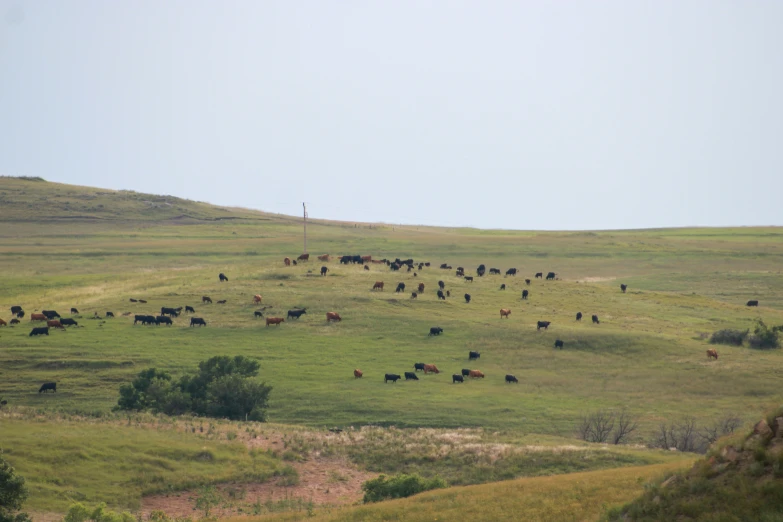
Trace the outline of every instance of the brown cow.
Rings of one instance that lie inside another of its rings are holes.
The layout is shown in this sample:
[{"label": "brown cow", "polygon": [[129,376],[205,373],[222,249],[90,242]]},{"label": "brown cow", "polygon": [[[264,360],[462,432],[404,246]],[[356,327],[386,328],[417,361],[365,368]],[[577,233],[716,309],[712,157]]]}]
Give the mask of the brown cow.
[{"label": "brown cow", "polygon": [[307,254],[302,254],[296,258],[298,259],[296,260],[303,261],[308,261],[309,259],[309,253],[305,253]]},{"label": "brown cow", "polygon": [[340,315],[336,312],[327,312],[326,315],[327,322],[337,321],[337,322],[341,321],[341,319]]},{"label": "brown cow", "polygon": [[354,373],[355,378],[360,378],[363,376],[363,372],[360,370],[355,368]]},{"label": "brown cow", "polygon": [[361,260],[365,263],[368,263],[372,261],[372,256],[370,255],[366,256],[361,256]]},{"label": "brown cow", "polygon": [[266,320],[266,324],[267,328],[270,324],[274,325],[278,325],[283,322],[285,322],[285,319],[281,317],[267,317]]},{"label": "brown cow", "polygon": [[481,371],[477,370],[470,370],[468,376],[472,378],[483,378],[485,377],[483,373]]},{"label": "brown cow", "polygon": [[212,299],[208,296],[202,296],[202,303],[212,303]]},{"label": "brown cow", "polygon": [[436,365],[432,364],[425,364],[424,367],[424,373],[426,374],[430,372],[438,374],[439,370],[437,369]]},{"label": "brown cow", "polygon": [[7,326],[7,322],[2,319],[0,319],[0,326]]},{"label": "brown cow", "polygon": [[376,281],[372,289],[373,290],[380,289],[382,292],[385,284],[381,281]]},{"label": "brown cow", "polygon": [[256,304],[261,303],[262,299],[262,296],[258,294],[256,294],[253,299],[254,304]]},{"label": "brown cow", "polygon": [[511,312],[511,310],[509,309],[501,309],[500,311],[500,315],[501,319],[504,317],[508,318]]},{"label": "brown cow", "polygon": [[287,257],[285,258],[284,259],[284,265],[287,266],[291,266],[291,259]]},{"label": "brown cow", "polygon": [[373,259],[372,258],[371,263],[376,264],[382,264],[386,262],[383,260],[377,260]]},{"label": "brown cow", "polygon": [[47,322],[47,326],[51,328],[59,328],[64,329],[64,328],[60,321],[58,320],[48,320]]},{"label": "brown cow", "polygon": [[329,261],[330,259],[330,258],[329,254],[325,254],[323,255],[319,255],[318,258],[319,261]]},{"label": "brown cow", "polygon": [[425,287],[424,283],[419,283],[418,286],[418,291],[419,293],[423,293]]},{"label": "brown cow", "polygon": [[32,313],[31,316],[31,322],[34,321],[46,321],[47,319],[45,315],[41,313]]},{"label": "brown cow", "polygon": [[715,358],[716,361],[718,358],[718,354],[716,350],[714,349],[708,349],[706,352],[708,359]]}]

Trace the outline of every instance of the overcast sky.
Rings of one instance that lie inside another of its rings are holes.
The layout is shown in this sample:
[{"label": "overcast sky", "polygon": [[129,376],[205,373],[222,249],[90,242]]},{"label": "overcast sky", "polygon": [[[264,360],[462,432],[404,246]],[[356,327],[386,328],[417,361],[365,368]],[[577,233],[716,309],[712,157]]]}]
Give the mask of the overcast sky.
[{"label": "overcast sky", "polygon": [[156,1],[0,0],[0,174],[40,176],[52,181],[171,195],[296,215],[305,200],[311,217],[401,223],[529,229],[583,229],[718,225],[783,225],[783,1],[437,1]]}]

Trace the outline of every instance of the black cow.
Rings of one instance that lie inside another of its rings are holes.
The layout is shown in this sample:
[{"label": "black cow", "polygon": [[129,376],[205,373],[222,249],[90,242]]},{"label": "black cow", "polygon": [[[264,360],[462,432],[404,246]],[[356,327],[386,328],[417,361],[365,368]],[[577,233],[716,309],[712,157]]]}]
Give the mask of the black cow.
[{"label": "black cow", "polygon": [[165,316],[161,315],[156,317],[156,325],[165,324],[171,326],[173,323],[170,317]]},{"label": "black cow", "polygon": [[576,317],[576,321],[581,321],[582,317],[582,312],[577,312]]},{"label": "black cow", "polygon": [[134,325],[138,323],[138,322],[142,322],[143,323],[146,316],[138,314],[134,316]]},{"label": "black cow", "polygon": [[161,315],[169,315],[173,317],[178,317],[180,310],[181,312],[181,308],[163,307],[161,309]]},{"label": "black cow", "polygon": [[480,264],[478,268],[477,269],[477,275],[480,277],[484,276],[486,269],[484,264]]},{"label": "black cow", "polygon": [[424,370],[425,363],[415,363],[414,365],[415,371]]},{"label": "black cow", "polygon": [[539,272],[535,274],[535,278],[543,278],[543,273],[541,272]]},{"label": "black cow", "polygon": [[564,343],[563,341],[558,339],[558,340],[555,341],[554,346],[556,348],[558,348],[563,349],[564,345]]},{"label": "black cow", "polygon": [[546,277],[546,280],[554,280],[556,276],[557,275],[553,272],[549,272]]},{"label": "black cow", "polygon": [[364,264],[364,262],[361,256],[362,255],[356,255],[352,256],[352,263],[357,264]]},{"label": "black cow", "polygon": [[138,302],[143,304],[147,304],[147,301],[142,299],[139,299]]},{"label": "black cow", "polygon": [[500,289],[500,290],[504,290],[506,289],[506,285],[505,284],[501,284]]},{"label": "black cow", "polygon": [[324,266],[322,266],[320,270],[321,277],[326,275],[328,271],[328,267]]},{"label": "black cow", "polygon": [[25,316],[25,312],[22,310],[20,310],[20,311],[16,313],[16,317],[19,318],[23,318]]},{"label": "black cow", "polygon": [[466,281],[473,282],[473,280],[474,280],[472,276],[465,276],[464,278]]},{"label": "black cow", "polygon": [[531,280],[529,279],[525,279],[525,283],[528,285],[532,284],[531,283]]},{"label": "black cow", "polygon": [[14,318],[9,321],[10,326],[11,325],[13,325],[20,324],[20,323],[19,319],[15,318]]},{"label": "black cow", "polygon": [[445,289],[445,284],[441,279],[439,282],[438,280],[438,285],[441,290]]},{"label": "black cow", "polygon": [[505,377],[505,382],[508,383],[518,383],[518,380],[514,375],[508,374]]},{"label": "black cow", "polygon": [[447,269],[448,267],[449,266],[445,263],[441,264],[439,268],[442,269]]},{"label": "black cow", "polygon": [[471,295],[466,293],[464,296],[466,303],[470,303],[471,299]]},{"label": "black cow", "polygon": [[77,314],[79,313],[78,309],[77,309],[73,307],[70,309],[70,313],[73,314]]},{"label": "black cow", "polygon": [[29,335],[30,336],[45,335],[49,336],[49,327],[36,327],[34,328],[33,328]]},{"label": "black cow", "polygon": [[400,292],[404,292],[405,290],[405,283],[401,282],[399,282],[396,288],[395,292],[399,293]]},{"label": "black cow", "polygon": [[461,372],[462,375],[465,376],[469,376],[471,370],[469,369],[462,369]]},{"label": "black cow", "polygon": [[384,381],[384,383],[386,383],[391,380],[393,384],[394,383],[401,378],[400,375],[396,374],[385,374]]},{"label": "black cow", "polygon": [[431,263],[429,262],[425,262],[424,265],[426,267],[430,267],[431,265]]},{"label": "black cow", "polygon": [[442,290],[438,290],[437,293],[437,297],[440,299],[445,300],[445,296]]},{"label": "black cow", "polygon": [[225,275],[224,273],[220,273],[219,275],[219,279],[221,281],[219,282],[228,281],[228,279]]},{"label": "black cow", "polygon": [[129,301],[134,303],[138,302],[138,300],[133,298],[130,298]]},{"label": "black cow", "polygon": [[60,316],[56,311],[52,310],[44,310],[41,312],[47,319],[52,320],[55,318],[59,318]]},{"label": "black cow", "polygon": [[343,257],[342,255],[339,261],[342,264],[347,264],[351,263],[352,257],[353,256],[345,255]]},{"label": "black cow", "polygon": [[394,271],[398,271],[400,269],[400,265],[396,263],[391,263],[389,266],[390,269]]},{"label": "black cow", "polygon": [[370,269],[368,265],[364,265],[364,269],[365,271],[369,271]]},{"label": "black cow", "polygon": [[[450,297],[450,292],[448,289],[446,292],[446,297]],[[445,298],[444,299],[445,301]]]},{"label": "black cow", "polygon": [[199,318],[193,317],[190,321],[190,326],[192,327],[197,325],[200,326],[206,326],[207,324],[203,318]]},{"label": "black cow", "polygon": [[411,298],[414,299],[416,299],[418,297],[418,293],[416,292],[412,292],[411,294]]},{"label": "black cow", "polygon": [[77,321],[71,318],[64,318],[60,320],[60,323],[64,326],[78,326],[78,325]]},{"label": "black cow", "polygon": [[49,390],[56,393],[56,383],[54,382],[46,382],[40,387],[39,392],[40,393],[48,393]]},{"label": "black cow", "polygon": [[495,268],[490,268],[489,272],[492,276],[492,274],[500,275],[501,273],[501,271],[499,269]]},{"label": "black cow", "polygon": [[195,309],[193,307],[189,306],[185,306],[185,312],[195,313]]},{"label": "black cow", "polygon": [[158,323],[155,316],[149,315],[145,315],[143,320],[142,321],[142,325],[158,325]]},{"label": "black cow", "polygon": [[522,298],[523,300],[527,300],[529,295],[529,292],[526,288],[522,293]]},{"label": "black cow", "polygon": [[17,314],[23,310],[21,306],[15,305],[16,306],[12,306],[11,309],[10,308],[12,314]]},{"label": "black cow", "polygon": [[474,360],[480,358],[480,353],[475,351],[469,351],[469,360]]},{"label": "black cow", "polygon": [[443,331],[443,329],[439,327],[431,327],[428,335],[430,336],[435,335],[440,335]]},{"label": "black cow", "polygon": [[596,324],[600,324],[600,323],[599,319],[597,315],[592,315],[592,323]]},{"label": "black cow", "polygon": [[298,319],[302,316],[300,315],[306,314],[306,309],[302,308],[302,309],[289,310],[287,314],[287,318],[291,318]]},{"label": "black cow", "polygon": [[414,372],[404,372],[405,380],[418,380],[418,378]]},{"label": "black cow", "polygon": [[759,300],[751,300],[747,302],[746,306],[751,307],[757,307],[759,302],[757,301]]},{"label": "black cow", "polygon": [[258,311],[254,311],[254,317],[256,318],[263,317],[263,313],[262,312],[257,310]]},{"label": "black cow", "polygon": [[627,286],[626,284],[621,284],[620,287],[622,292],[626,294]]},{"label": "black cow", "polygon": [[517,269],[515,268],[509,268],[506,272],[505,276],[506,275],[509,275],[516,276],[517,272]]},{"label": "black cow", "polygon": [[461,375],[455,374],[454,373],[452,377],[453,381],[453,384],[458,382],[463,383],[464,383],[464,377]]},{"label": "black cow", "polygon": [[464,276],[464,267],[459,266],[456,270],[456,276]]},{"label": "black cow", "polygon": [[549,321],[538,321],[537,324],[537,330],[539,330],[542,328],[547,329],[548,331],[548,326],[552,323]]},{"label": "black cow", "polygon": [[107,319],[108,318],[110,317],[112,318],[116,317],[115,316],[112,311],[107,311],[105,315]]}]

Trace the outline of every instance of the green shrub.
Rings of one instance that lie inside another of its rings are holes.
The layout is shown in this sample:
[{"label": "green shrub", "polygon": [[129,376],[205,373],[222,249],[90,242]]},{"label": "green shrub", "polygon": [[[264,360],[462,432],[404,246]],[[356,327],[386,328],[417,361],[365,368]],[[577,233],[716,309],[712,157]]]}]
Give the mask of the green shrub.
[{"label": "green shrub", "polygon": [[405,474],[400,474],[392,477],[387,477],[381,474],[378,478],[365,482],[362,486],[362,490],[365,491],[363,500],[365,503],[378,502],[383,500],[408,497],[429,490],[448,487],[446,482],[439,477],[435,477],[431,479],[426,479],[414,474],[409,475]]},{"label": "green shrub", "polygon": [[27,498],[28,493],[24,478],[16,475],[15,470],[3,457],[0,452],[0,522],[29,522],[31,518],[25,513],[18,512]]},{"label": "green shrub", "polygon": [[762,320],[758,320],[753,334],[749,336],[748,340],[749,344],[752,348],[763,349],[773,349],[779,347],[778,333],[781,329],[781,327],[768,327]]},{"label": "green shrub", "polygon": [[723,329],[713,333],[709,340],[709,344],[718,344],[738,346],[742,345],[750,330],[743,330]]},{"label": "green shrub", "polygon": [[102,503],[91,510],[79,502],[71,506],[63,521],[66,522],[137,522],[134,516],[126,512],[119,513],[106,509],[106,504]]}]

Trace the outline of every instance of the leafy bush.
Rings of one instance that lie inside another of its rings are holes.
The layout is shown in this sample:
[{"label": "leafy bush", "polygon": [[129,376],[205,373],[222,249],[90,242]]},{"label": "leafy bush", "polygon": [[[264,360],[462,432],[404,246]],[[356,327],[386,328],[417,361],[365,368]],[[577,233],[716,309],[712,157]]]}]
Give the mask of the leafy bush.
[{"label": "leafy bush", "polygon": [[18,512],[27,498],[28,494],[24,478],[16,475],[14,468],[3,458],[2,453],[0,453],[0,522],[29,522],[30,518],[27,514]]},{"label": "leafy bush", "polygon": [[366,482],[362,485],[362,489],[365,493],[364,494],[363,502],[368,503],[391,499],[408,497],[425,491],[447,487],[446,482],[439,477],[435,477],[431,479],[426,479],[414,474],[401,474],[391,477],[381,475],[377,478]]},{"label": "leafy bush", "polygon": [[748,339],[750,347],[760,349],[770,349],[779,348],[779,340],[778,332],[783,330],[783,326],[769,328],[762,320],[758,320],[753,334]]},{"label": "leafy bush", "polygon": [[71,506],[63,521],[66,522],[137,522],[134,516],[126,512],[119,513],[112,511],[106,509],[106,504],[102,503],[91,510],[79,502]]},{"label": "leafy bush", "polygon": [[723,329],[713,333],[709,340],[709,344],[717,344],[738,346],[742,345],[750,330],[744,330]]}]

